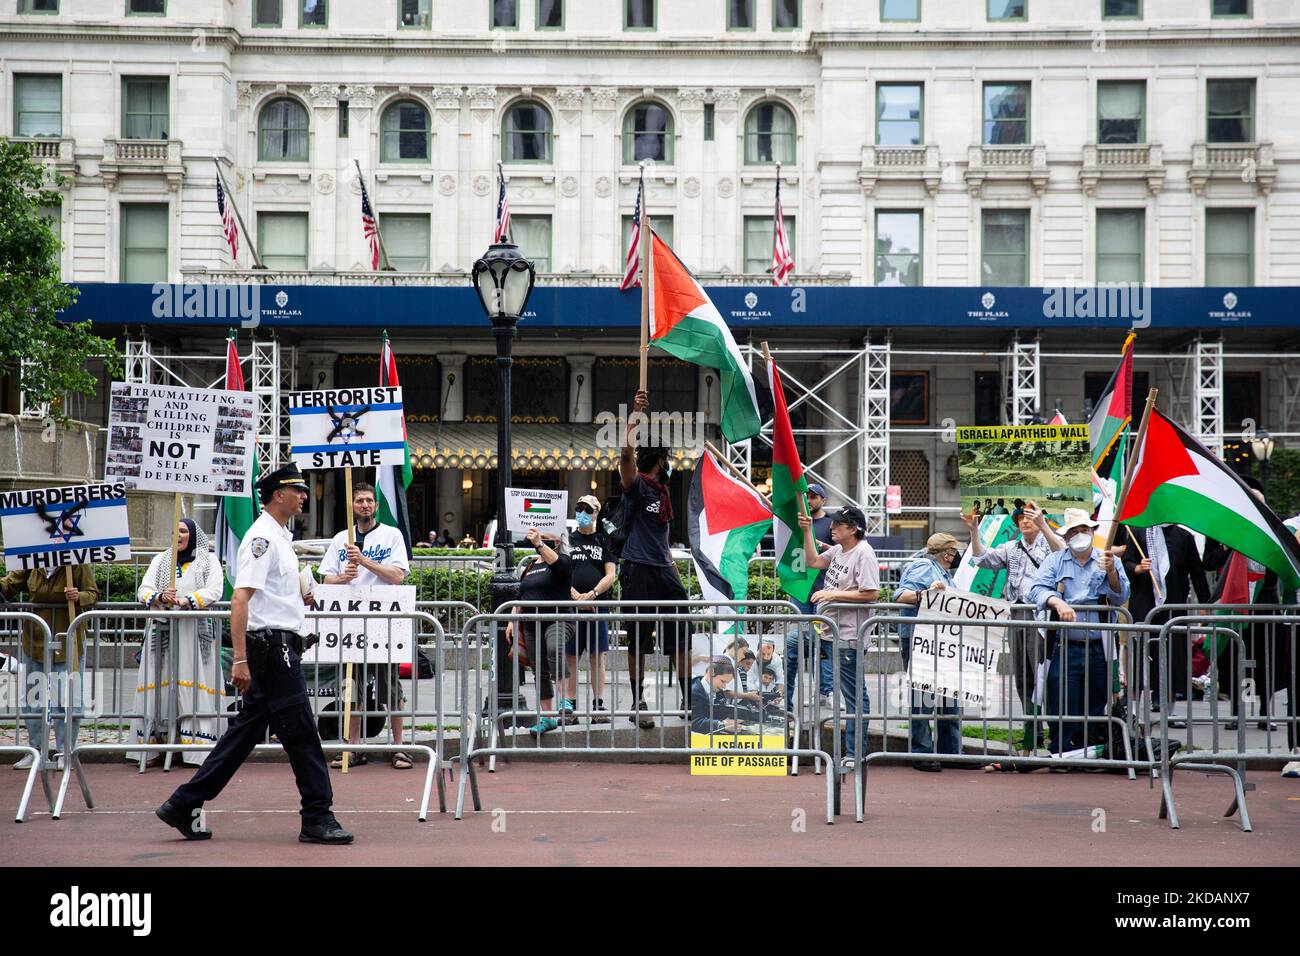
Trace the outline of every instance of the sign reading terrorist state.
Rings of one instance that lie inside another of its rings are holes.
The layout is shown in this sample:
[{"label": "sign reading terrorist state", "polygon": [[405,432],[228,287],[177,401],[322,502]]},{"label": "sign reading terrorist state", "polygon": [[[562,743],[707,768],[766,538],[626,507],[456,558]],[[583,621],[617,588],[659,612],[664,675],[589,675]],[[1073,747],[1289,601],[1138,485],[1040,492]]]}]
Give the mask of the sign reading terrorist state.
[{"label": "sign reading terrorist state", "polygon": [[252,392],[134,384],[115,382],[112,386],[105,471],[106,481],[120,480],[128,490],[179,492],[224,496],[249,495],[255,435],[255,396]]},{"label": "sign reading terrorist state", "polygon": [[122,482],[55,488],[0,492],[0,529],[3,533],[6,571],[58,568],[67,565],[108,563],[129,560],[131,555],[127,513],[126,488]]},{"label": "sign reading terrorist state", "polygon": [[975,708],[985,717],[996,715],[999,705],[997,664],[1005,642],[1005,625],[1009,618],[1009,605],[1003,601],[953,589],[925,589],[919,596],[918,618],[911,639],[909,680],[913,691],[940,696],[959,705]]},{"label": "sign reading terrorist state", "polygon": [[1092,490],[1089,434],[1087,425],[959,427],[957,433],[961,504],[963,512],[977,511],[981,514],[1009,514],[1021,503],[1032,500],[1045,512],[1058,515],[1071,506],[1092,512]]},{"label": "sign reading terrorist state", "polygon": [[292,460],[303,470],[401,465],[405,462],[406,437],[401,387],[375,387],[299,392],[289,394],[289,405]]}]

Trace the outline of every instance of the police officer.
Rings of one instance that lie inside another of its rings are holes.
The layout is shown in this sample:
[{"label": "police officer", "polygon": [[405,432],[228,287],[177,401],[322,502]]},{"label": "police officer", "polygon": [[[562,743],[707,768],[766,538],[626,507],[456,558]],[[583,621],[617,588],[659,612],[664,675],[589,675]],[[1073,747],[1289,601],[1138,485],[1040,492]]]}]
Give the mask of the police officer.
[{"label": "police officer", "polygon": [[234,658],[231,680],[243,696],[242,708],[199,771],[156,810],[157,816],[188,839],[209,839],[212,832],[201,826],[200,810],[205,801],[215,799],[270,727],[289,756],[302,801],[300,843],[351,844],[354,835],[342,829],[331,811],[332,795],[327,769],[300,667],[305,611],[289,523],[301,511],[309,491],[297,466],[289,463],[257,483],[263,510],[240,544],[230,619]]}]

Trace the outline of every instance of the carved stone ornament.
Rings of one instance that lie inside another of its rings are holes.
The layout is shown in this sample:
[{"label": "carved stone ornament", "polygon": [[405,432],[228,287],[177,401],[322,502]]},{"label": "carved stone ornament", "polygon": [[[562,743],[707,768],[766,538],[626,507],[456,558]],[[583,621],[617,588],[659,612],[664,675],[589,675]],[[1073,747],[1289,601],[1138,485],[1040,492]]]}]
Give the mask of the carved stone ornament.
[{"label": "carved stone ornament", "polygon": [[456,190],[457,182],[455,177],[451,175],[443,175],[439,181],[439,190],[442,195],[446,196],[450,196],[454,194]]},{"label": "carved stone ornament", "polygon": [[740,96],[740,90],[737,88],[715,88],[713,92],[715,105],[718,110],[725,111],[734,111],[737,107]]},{"label": "carved stone ornament", "polygon": [[309,94],[313,107],[320,108],[336,107],[338,102],[340,86],[331,84],[318,84],[310,87]]},{"label": "carved stone ornament", "polygon": [[601,176],[596,179],[594,186],[594,190],[596,195],[601,198],[607,198],[611,193],[612,186],[610,178],[606,176]]},{"label": "carved stone ornament", "polygon": [[491,182],[488,176],[480,174],[475,177],[473,183],[473,190],[474,194],[481,197],[487,195],[491,184]]},{"label": "carved stone ornament", "polygon": [[677,89],[676,100],[683,109],[701,109],[706,98],[706,89],[701,87],[690,87]]},{"label": "carved stone ornament", "polygon": [[324,195],[330,195],[335,191],[336,183],[334,176],[329,173],[322,173],[317,177],[316,184],[318,192]]},{"label": "carved stone ornament", "polygon": [[727,198],[731,197],[734,193],[735,189],[734,181],[729,177],[722,177],[717,184],[717,192],[720,197]]},{"label": "carved stone ornament", "polygon": [[618,88],[592,88],[593,108],[599,111],[609,111],[615,109],[620,99],[620,94]]},{"label": "carved stone ornament", "polygon": [[577,178],[573,176],[565,176],[561,182],[560,189],[563,196],[571,198],[577,195],[579,186]]},{"label": "carved stone ornament", "polygon": [[349,85],[344,89],[345,98],[349,101],[350,109],[367,109],[373,107],[376,96],[374,85]]},{"label": "carved stone ornament", "polygon": [[699,196],[701,192],[701,185],[698,178],[691,176],[686,179],[683,184],[683,192],[686,197],[691,198],[695,198]]},{"label": "carved stone ornament", "polygon": [[438,109],[454,110],[459,109],[460,105],[462,89],[458,86],[433,86],[430,91],[430,96]]},{"label": "carved stone ornament", "polygon": [[578,111],[582,109],[585,96],[585,91],[583,87],[558,88],[555,92],[555,100],[559,109],[563,111]]},{"label": "carved stone ornament", "polygon": [[491,110],[495,109],[497,92],[494,86],[470,86],[467,90],[470,101],[470,107],[474,110]]}]

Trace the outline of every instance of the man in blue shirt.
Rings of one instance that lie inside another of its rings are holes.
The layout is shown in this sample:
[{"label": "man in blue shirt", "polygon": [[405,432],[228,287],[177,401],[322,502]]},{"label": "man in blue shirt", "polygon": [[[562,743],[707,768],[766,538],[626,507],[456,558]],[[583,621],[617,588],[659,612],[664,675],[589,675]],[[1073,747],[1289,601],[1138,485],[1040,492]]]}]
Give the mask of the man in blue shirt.
[{"label": "man in blue shirt", "polygon": [[[1130,587],[1121,563],[1111,554],[1093,546],[1093,530],[1098,526],[1083,509],[1066,509],[1062,523],[1067,549],[1051,553],[1043,562],[1030,589],[1030,600],[1041,611],[1052,611],[1051,619],[1069,623],[1098,623],[1107,612],[1075,610],[1082,606],[1108,604],[1116,608],[1129,599]],[[1050,660],[1045,689],[1044,712],[1050,714],[1071,714],[1104,715],[1109,696],[1110,672],[1103,643],[1104,632],[1100,629],[1074,628],[1049,631],[1046,651]],[[1051,751],[1058,754],[1083,748],[1088,740],[1085,722],[1062,722],[1052,727]]]}]

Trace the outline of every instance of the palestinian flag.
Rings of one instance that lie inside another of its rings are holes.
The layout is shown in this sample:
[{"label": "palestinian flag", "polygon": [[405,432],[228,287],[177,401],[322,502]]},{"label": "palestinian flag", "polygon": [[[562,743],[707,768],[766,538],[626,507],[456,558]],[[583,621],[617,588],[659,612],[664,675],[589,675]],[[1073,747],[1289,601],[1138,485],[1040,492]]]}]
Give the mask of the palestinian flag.
[{"label": "palestinian flag", "polygon": [[[260,511],[256,489],[260,469],[255,447],[248,496],[222,496],[218,498],[215,538],[218,559],[226,569],[226,581],[224,599],[229,600],[232,593],[236,569],[235,565],[240,543]],[[236,346],[236,337],[232,331],[227,341],[227,362],[224,386],[226,390],[244,391],[245,384]]]},{"label": "palestinian flag", "polygon": [[[377,510],[377,519],[381,523],[396,527],[402,535],[406,546],[408,557],[412,554],[412,539],[406,491],[412,481],[413,474],[410,459],[409,446],[404,446],[404,463],[400,466],[380,466],[376,468]],[[395,359],[385,330],[383,341],[380,365],[380,387],[400,387]],[[405,420],[403,420],[403,440],[406,441]]]},{"label": "palestinian flag", "polygon": [[1133,344],[1136,335],[1130,332],[1124,343],[1119,364],[1098,400],[1089,423],[1092,465],[1094,469],[1099,468],[1114,444],[1131,420],[1132,396]]},{"label": "palestinian flag", "polygon": [[726,441],[734,444],[759,434],[764,417],[761,399],[748,366],[722,317],[701,286],[667,244],[652,230],[650,252],[651,280],[649,294],[649,340],[651,344],[684,361],[717,369],[720,377],[722,408],[721,432]]},{"label": "palestinian flag", "polygon": [[1052,418],[1048,423],[1048,425],[1055,426],[1069,424],[1062,411],[1058,408]]},{"label": "palestinian flag", "polygon": [[[1006,567],[994,569],[976,567],[973,549],[968,547],[963,554],[953,578],[954,586],[960,590],[995,598],[1001,598],[1006,585],[1007,571]],[[978,532],[985,550],[990,550],[1018,537],[1020,533],[1009,514],[996,515],[988,514],[982,517]]]},{"label": "palestinian flag", "polygon": [[743,482],[726,473],[707,449],[694,472],[690,488],[688,506],[688,531],[693,560],[703,596],[707,601],[738,601],[747,597],[748,577],[748,561],[771,526],[772,514],[763,498]]},{"label": "palestinian flag", "polygon": [[531,499],[525,498],[523,502],[523,512],[526,514],[549,514],[552,512],[550,499]]},{"label": "palestinian flag", "polygon": [[1153,407],[1143,444],[1132,452],[1138,456],[1134,473],[1121,503],[1118,521],[1141,528],[1166,523],[1180,524],[1200,532],[1253,559],[1276,573],[1283,588],[1300,587],[1300,543],[1272,510],[1256,498],[1236,474],[1185,431]]},{"label": "palestinian flag", "polygon": [[774,406],[773,422],[772,508],[774,523],[774,545],[777,558],[777,572],[782,587],[788,595],[803,603],[808,601],[818,570],[809,567],[804,549],[804,534],[798,523],[799,514],[807,512],[806,498],[808,487],[793,435],[780,377],[775,361],[768,362],[768,382]]}]

